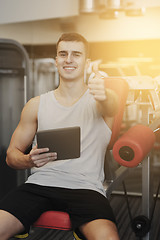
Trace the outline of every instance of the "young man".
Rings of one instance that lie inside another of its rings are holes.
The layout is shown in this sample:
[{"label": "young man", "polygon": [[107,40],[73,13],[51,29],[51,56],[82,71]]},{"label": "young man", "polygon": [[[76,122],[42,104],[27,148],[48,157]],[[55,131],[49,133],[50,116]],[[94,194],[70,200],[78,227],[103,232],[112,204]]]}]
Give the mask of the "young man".
[{"label": "young man", "polygon": [[[0,202],[0,239],[5,240],[14,235],[29,230],[30,225],[39,217],[41,213],[47,210],[60,210],[67,211],[70,215],[73,228],[81,239],[96,240],[117,240],[119,239],[112,210],[105,196],[105,192],[103,188],[104,173],[103,169],[105,152],[111,136],[111,117],[113,117],[117,109],[117,97],[115,93],[104,86],[104,79],[96,72],[94,77],[90,80],[88,86],[84,82],[84,76],[85,70],[89,63],[87,58],[88,44],[84,37],[76,33],[67,33],[62,35],[57,44],[57,51],[56,64],[59,72],[60,80],[59,87],[55,90],[34,98],[29,101],[25,106],[22,112],[20,121],[12,137],[7,153],[7,162],[10,167],[17,169],[25,169],[32,168],[32,173],[29,177],[26,183],[12,191],[9,195]],[[38,148],[36,144],[32,149],[29,154],[25,154],[25,151],[32,142],[37,130],[61,128],[62,127],[80,126],[81,130],[81,157],[74,159],[56,161],[57,155],[55,152],[49,152],[49,148]]]}]

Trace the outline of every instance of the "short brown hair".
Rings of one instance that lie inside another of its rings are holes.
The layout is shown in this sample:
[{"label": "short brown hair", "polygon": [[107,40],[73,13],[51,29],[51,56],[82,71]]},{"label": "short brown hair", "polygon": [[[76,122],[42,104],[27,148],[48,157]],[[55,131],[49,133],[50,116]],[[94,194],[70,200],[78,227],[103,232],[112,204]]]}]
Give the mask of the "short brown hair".
[{"label": "short brown hair", "polygon": [[86,54],[87,57],[88,55],[89,49],[89,45],[87,40],[81,35],[77,33],[64,33],[64,35],[63,33],[57,42],[56,47],[57,50],[58,48],[58,46],[61,41],[75,41],[84,43]]}]

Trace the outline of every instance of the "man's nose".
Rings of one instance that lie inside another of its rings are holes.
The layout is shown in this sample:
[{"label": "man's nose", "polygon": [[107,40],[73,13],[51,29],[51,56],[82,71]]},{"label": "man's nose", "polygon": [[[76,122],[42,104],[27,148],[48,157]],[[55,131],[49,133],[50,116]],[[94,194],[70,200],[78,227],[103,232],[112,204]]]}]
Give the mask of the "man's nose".
[{"label": "man's nose", "polygon": [[66,62],[68,63],[72,62],[72,55],[70,54],[68,54],[66,58]]}]

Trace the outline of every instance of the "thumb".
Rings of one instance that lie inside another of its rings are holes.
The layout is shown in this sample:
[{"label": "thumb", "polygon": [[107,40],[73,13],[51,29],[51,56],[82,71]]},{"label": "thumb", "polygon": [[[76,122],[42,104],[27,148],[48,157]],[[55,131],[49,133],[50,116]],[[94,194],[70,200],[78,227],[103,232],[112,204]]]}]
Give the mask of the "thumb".
[{"label": "thumb", "polygon": [[101,77],[101,75],[99,71],[98,66],[96,63],[94,66],[93,64],[93,72],[95,75],[95,77]]}]

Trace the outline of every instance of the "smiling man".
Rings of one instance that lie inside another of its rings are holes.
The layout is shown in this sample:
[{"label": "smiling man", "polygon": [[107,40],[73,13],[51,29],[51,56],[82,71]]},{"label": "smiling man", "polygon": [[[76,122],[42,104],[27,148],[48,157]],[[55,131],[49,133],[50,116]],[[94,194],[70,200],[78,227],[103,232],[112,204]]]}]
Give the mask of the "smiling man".
[{"label": "smiling man", "polygon": [[[8,239],[14,235],[29,230],[30,225],[45,211],[50,210],[56,210],[65,211],[69,213],[76,239],[100,240],[119,240],[113,212],[105,195],[105,191],[103,187],[104,175],[103,169],[105,152],[111,136],[111,119],[117,111],[117,97],[115,93],[104,86],[104,80],[97,71],[87,86],[84,81],[84,73],[89,64],[88,55],[88,43],[84,37],[76,33],[64,33],[57,42],[57,50],[56,65],[59,73],[60,83],[57,89],[46,93],[32,99],[26,104],[22,112],[20,121],[16,129],[13,134],[7,153],[7,162],[10,167],[17,169],[26,169],[31,168],[31,174],[25,184],[18,187],[4,198],[0,203],[0,239],[4,240]],[[32,142],[37,131],[51,129],[53,129],[78,126],[81,128],[81,153],[79,158],[63,160],[57,160],[57,152],[49,152],[49,148],[39,148],[35,144],[29,154],[25,154],[25,151]]]}]

